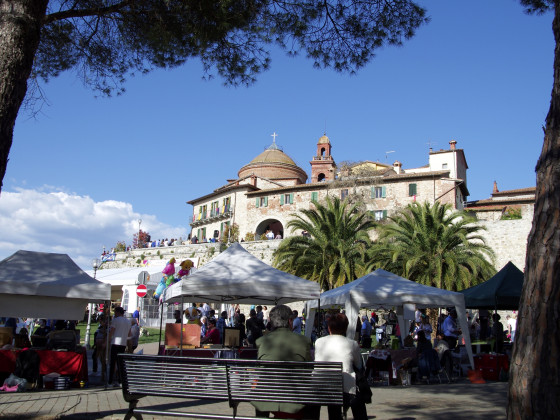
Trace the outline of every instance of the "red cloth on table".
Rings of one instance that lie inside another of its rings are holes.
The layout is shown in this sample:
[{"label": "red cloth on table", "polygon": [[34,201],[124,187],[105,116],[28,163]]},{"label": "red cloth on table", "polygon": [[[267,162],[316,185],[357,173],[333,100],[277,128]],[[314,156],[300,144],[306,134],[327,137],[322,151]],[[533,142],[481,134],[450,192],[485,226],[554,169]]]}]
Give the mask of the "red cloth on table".
[{"label": "red cloth on table", "polygon": [[[75,352],[65,351],[41,350],[34,350],[39,354],[40,360],[40,375],[44,375],[55,372],[63,376],[71,376],[73,382],[78,383],[81,381],[88,382],[88,376],[87,354],[85,349],[80,349]],[[0,371],[3,372],[13,373],[15,370],[17,354],[23,350],[0,350]]]}]

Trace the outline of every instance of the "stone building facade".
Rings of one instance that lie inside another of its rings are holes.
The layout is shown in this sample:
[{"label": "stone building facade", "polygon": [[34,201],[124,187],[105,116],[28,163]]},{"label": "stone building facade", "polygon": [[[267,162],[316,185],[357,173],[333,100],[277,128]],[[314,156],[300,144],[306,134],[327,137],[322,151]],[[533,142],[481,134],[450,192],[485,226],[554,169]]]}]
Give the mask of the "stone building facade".
[{"label": "stone building facade", "polygon": [[[307,183],[307,174],[273,142],[266,150],[240,169],[237,178],[208,194],[187,202],[194,207],[191,222],[191,235],[201,242],[221,237],[226,226],[239,225],[240,238],[245,238],[248,233],[258,239],[269,230],[277,237],[286,237],[300,233],[288,231],[287,224],[299,210],[313,208],[313,201],[322,202],[328,195],[362,203],[365,209],[377,220],[382,220],[414,201],[450,203],[453,209],[462,209],[469,192],[467,188],[467,165],[463,149],[456,149],[456,141],[450,141],[450,150],[430,151],[427,165],[419,168],[403,169],[401,162],[397,161],[391,166],[377,162],[363,162],[338,172],[332,153],[333,148],[329,138],[325,134],[317,142],[315,155],[310,162],[311,170],[311,181]],[[372,170],[363,171],[364,164]]]},{"label": "stone building facade", "polygon": [[503,191],[499,191],[495,181],[491,198],[467,202],[465,209],[476,217],[485,229],[484,236],[488,245],[493,249],[496,255],[495,267],[499,270],[509,261],[515,264],[520,270],[524,271],[528,236],[532,226],[536,188],[534,187]]}]

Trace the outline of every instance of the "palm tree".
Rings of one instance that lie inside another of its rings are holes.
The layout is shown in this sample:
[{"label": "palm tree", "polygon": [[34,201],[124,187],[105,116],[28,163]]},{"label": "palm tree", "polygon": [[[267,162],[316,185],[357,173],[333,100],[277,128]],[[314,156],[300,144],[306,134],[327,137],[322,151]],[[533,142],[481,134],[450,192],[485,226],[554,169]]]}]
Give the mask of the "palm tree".
[{"label": "palm tree", "polygon": [[359,210],[359,204],[350,205],[347,201],[342,202],[338,197],[331,198],[327,196],[325,205],[313,201],[315,209],[300,210],[286,226],[293,231],[307,231],[308,235],[297,235],[286,238],[280,245],[274,255],[274,264],[277,268],[309,280],[317,281],[323,290],[328,290],[352,281],[364,273],[364,260],[367,248],[372,244],[368,232],[375,227],[375,222],[365,213]]},{"label": "palm tree", "polygon": [[427,202],[423,204],[413,203],[389,219],[389,223],[380,225],[378,229],[379,237],[368,251],[368,268],[381,268],[422,284],[450,290],[460,290],[477,284],[491,277],[495,272],[493,265],[494,254],[480,233],[484,228],[476,224],[476,220],[464,212],[455,212],[449,204],[441,205],[438,201],[432,205]]}]

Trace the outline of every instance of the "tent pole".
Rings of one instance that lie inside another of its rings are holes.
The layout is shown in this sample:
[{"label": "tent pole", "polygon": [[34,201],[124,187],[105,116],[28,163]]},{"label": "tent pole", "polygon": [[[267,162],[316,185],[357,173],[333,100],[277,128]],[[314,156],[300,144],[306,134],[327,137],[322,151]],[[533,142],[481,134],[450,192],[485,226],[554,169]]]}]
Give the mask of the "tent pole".
[{"label": "tent pole", "polygon": [[323,323],[320,315],[321,313],[320,297],[318,300],[317,312],[316,316],[318,317],[318,337],[316,338],[322,337],[322,331]]},{"label": "tent pole", "polygon": [[163,314],[163,301],[160,301],[160,306],[159,304],[160,312],[160,328],[159,332],[158,349],[158,355],[160,350],[161,344],[162,332]]},{"label": "tent pole", "polygon": [[[105,359],[105,364],[110,367],[110,357],[109,359],[111,342],[110,335],[110,321],[109,323],[111,300],[105,302],[103,311],[104,317],[105,326],[106,342],[105,353],[103,356]],[[108,376],[106,371],[105,374],[105,379],[104,388],[107,389],[108,385]],[[103,368],[103,366],[100,367]]]},{"label": "tent pole", "polygon": [[180,308],[181,316],[181,322],[180,341],[180,355],[183,356],[183,316],[184,298],[182,294],[181,297],[181,310]]}]

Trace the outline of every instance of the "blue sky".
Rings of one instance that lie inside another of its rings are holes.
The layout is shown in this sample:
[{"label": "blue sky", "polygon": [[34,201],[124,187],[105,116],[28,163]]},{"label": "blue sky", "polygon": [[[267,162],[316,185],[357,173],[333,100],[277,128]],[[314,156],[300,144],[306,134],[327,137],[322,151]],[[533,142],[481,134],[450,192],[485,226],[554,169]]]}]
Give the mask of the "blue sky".
[{"label": "blue sky", "polygon": [[111,247],[119,240],[130,242],[139,218],[153,237],[185,236],[190,230],[187,220],[193,209],[185,203],[220,186],[272,142],[271,133],[278,133],[277,142],[308,174],[318,139],[325,130],[331,141],[335,161],[378,160],[391,163],[398,158],[406,169],[427,164],[429,141],[435,149],[446,148],[453,138],[467,155],[470,200],[490,197],[494,179],[501,190],[535,186],[534,168],[542,146],[544,124],[552,87],[554,42],[551,29],[552,15],[528,16],[516,0],[422,1],[432,21],[418,30],[417,35],[399,48],[387,47],[379,51],[373,61],[355,76],[314,69],[306,57],[290,58],[275,49],[270,70],[260,75],[256,84],[250,87],[224,87],[221,80],[202,81],[202,66],[196,59],[181,68],[129,78],[124,96],[99,99],[71,72],[42,85],[47,102],[35,118],[22,110],[15,126],[14,139],[0,203],[0,259],[20,249],[67,253],[85,267],[103,246]]}]

